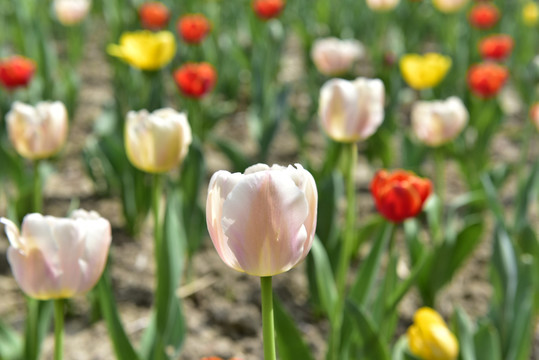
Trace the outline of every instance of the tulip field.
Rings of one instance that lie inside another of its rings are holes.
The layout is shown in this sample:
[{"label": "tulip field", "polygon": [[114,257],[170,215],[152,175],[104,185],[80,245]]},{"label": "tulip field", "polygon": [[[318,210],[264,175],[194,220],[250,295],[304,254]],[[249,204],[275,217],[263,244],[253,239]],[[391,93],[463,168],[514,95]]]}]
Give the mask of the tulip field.
[{"label": "tulip field", "polygon": [[539,360],[539,4],[538,0],[0,0],[0,360],[263,360]]}]

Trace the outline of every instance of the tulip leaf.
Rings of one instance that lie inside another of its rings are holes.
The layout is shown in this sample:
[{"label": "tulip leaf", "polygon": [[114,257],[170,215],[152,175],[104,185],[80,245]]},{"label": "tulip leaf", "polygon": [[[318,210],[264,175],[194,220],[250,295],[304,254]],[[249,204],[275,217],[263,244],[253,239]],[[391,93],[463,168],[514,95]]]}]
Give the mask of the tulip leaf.
[{"label": "tulip leaf", "polygon": [[134,349],[122,325],[113,295],[111,283],[109,276],[109,270],[107,266],[101,278],[96,286],[98,293],[101,308],[107,327],[108,331],[116,356],[117,360],[139,360],[140,358]]},{"label": "tulip leaf", "polygon": [[21,359],[22,352],[23,342],[21,338],[17,333],[1,320],[0,321],[0,359],[9,360],[16,360]]},{"label": "tulip leaf", "polygon": [[199,197],[201,186],[205,180],[206,172],[206,166],[200,142],[196,139],[194,139],[183,165],[181,172],[180,182],[183,196],[182,199],[182,205],[183,223],[185,227],[186,239],[188,239],[188,252],[190,255],[194,254],[201,244],[206,234],[206,226],[205,213],[202,208],[199,201]]},{"label": "tulip leaf", "polygon": [[536,161],[535,165],[526,179],[527,179],[521,186],[518,192],[516,201],[515,220],[515,226],[514,226],[517,231],[526,225],[527,214],[530,202],[534,201],[537,190],[537,187],[539,183],[539,161]]},{"label": "tulip leaf", "polygon": [[181,302],[176,292],[183,269],[183,261],[186,245],[186,239],[185,230],[181,221],[182,217],[180,205],[182,201],[179,193],[175,192],[172,196],[168,196],[165,217],[163,239],[161,249],[155,249],[158,258],[157,262],[158,270],[157,288],[155,296],[154,311],[151,321],[142,339],[141,353],[145,359],[164,358],[176,358],[185,336],[185,322],[181,308]]},{"label": "tulip leaf", "polygon": [[499,337],[498,333],[494,327],[491,323],[484,323],[478,329],[474,336],[474,343],[476,360],[477,359],[502,360],[501,350],[501,346],[499,341]]},{"label": "tulip leaf", "polygon": [[375,326],[372,319],[370,317],[362,308],[357,306],[353,303],[348,301],[346,304],[346,313],[350,317],[361,335],[364,347],[364,359],[381,360],[389,360],[389,349],[383,344],[385,343],[382,339],[381,335],[375,330]]},{"label": "tulip leaf", "polygon": [[280,360],[295,360],[299,359],[306,360],[314,360],[314,359],[308,347],[305,343],[300,333],[293,320],[278,300],[275,297],[273,302],[274,308],[276,335],[276,342]]},{"label": "tulip leaf", "polygon": [[320,299],[323,307],[326,312],[331,318],[333,315],[333,311],[338,297],[334,278],[326,251],[324,247],[317,236],[315,236],[313,242],[312,248],[310,253],[314,261],[314,265],[316,276],[316,281]]},{"label": "tulip leaf", "polygon": [[350,297],[359,305],[365,306],[379,270],[381,259],[388,245],[393,234],[394,225],[392,223],[386,222],[385,226],[382,228],[374,242],[368,256],[362,264],[359,270],[355,281],[350,291]]},{"label": "tulip leaf", "polygon": [[466,313],[458,306],[455,311],[454,318],[455,325],[456,329],[456,335],[458,339],[460,350],[460,359],[465,360],[482,360],[484,357],[476,358],[475,355],[476,351],[475,350],[473,340],[473,335],[474,331],[472,322]]},{"label": "tulip leaf", "polygon": [[391,360],[420,360],[419,358],[409,353],[408,339],[406,335],[402,335],[394,346],[391,357]]},{"label": "tulip leaf", "polygon": [[327,251],[338,249],[338,240],[339,234],[337,205],[344,193],[344,185],[342,176],[337,172],[332,172],[329,176],[317,182],[319,196],[318,205],[317,227],[316,232]]},{"label": "tulip leaf", "polygon": [[495,187],[491,179],[488,174],[485,173],[481,175],[481,180],[486,196],[488,205],[490,209],[494,215],[498,224],[506,228],[505,219],[503,213],[503,207],[499,201],[497,192]]}]

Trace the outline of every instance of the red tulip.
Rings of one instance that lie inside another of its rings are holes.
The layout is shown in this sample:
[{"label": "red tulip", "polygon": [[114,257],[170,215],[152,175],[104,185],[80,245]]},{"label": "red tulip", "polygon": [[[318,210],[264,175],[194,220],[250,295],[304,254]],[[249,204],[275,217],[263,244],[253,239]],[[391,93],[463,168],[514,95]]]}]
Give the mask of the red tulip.
[{"label": "red tulip", "polygon": [[184,41],[190,44],[197,44],[201,42],[211,30],[211,26],[209,21],[204,15],[200,14],[190,14],[182,17],[178,20],[177,27],[177,31]]},{"label": "red tulip", "polygon": [[139,15],[142,25],[144,28],[157,31],[162,29],[166,27],[170,18],[170,11],[163,3],[159,2],[148,2],[141,5],[139,9]]},{"label": "red tulip", "polygon": [[267,20],[277,17],[283,9],[285,5],[284,0],[254,0],[252,5],[255,13],[258,17],[262,19]]},{"label": "red tulip", "polygon": [[378,210],[384,217],[393,222],[398,223],[408,218],[414,217],[421,211],[426,200],[432,192],[432,184],[430,180],[416,176],[414,173],[403,170],[396,170],[390,173],[385,170],[380,170],[376,174],[370,185],[370,190]]},{"label": "red tulip", "polygon": [[500,34],[496,35],[492,35],[487,37],[482,40],[479,45],[479,49],[481,56],[485,59],[502,60],[509,56],[513,48],[514,42],[511,36],[504,34]]},{"label": "red tulip", "polygon": [[173,76],[178,87],[182,94],[188,97],[199,98],[203,96],[212,90],[215,84],[217,76],[216,72],[213,66],[205,61],[200,63],[186,63],[175,71]]},{"label": "red tulip", "polygon": [[477,64],[470,67],[467,78],[468,84],[472,92],[476,95],[483,98],[488,98],[496,95],[503,86],[509,75],[506,67],[492,62],[486,62]]},{"label": "red tulip", "polygon": [[33,60],[17,55],[0,61],[0,84],[1,84],[10,91],[18,87],[26,86],[30,81],[35,71],[36,66]]},{"label": "red tulip", "polygon": [[469,21],[472,26],[479,29],[488,29],[494,26],[498,21],[500,17],[500,13],[498,9],[494,4],[488,3],[479,3],[474,5],[469,14]]}]

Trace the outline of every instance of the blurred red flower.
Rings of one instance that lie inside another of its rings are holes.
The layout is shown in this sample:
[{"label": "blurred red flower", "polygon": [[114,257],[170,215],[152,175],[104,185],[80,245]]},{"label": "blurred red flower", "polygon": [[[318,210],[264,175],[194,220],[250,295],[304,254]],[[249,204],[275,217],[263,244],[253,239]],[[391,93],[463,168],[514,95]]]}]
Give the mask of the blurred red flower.
[{"label": "blurred red flower", "polygon": [[216,72],[213,66],[205,61],[200,63],[187,63],[183,65],[175,71],[173,76],[178,87],[182,94],[188,97],[199,98],[203,96],[212,90],[215,84],[217,76]]},{"label": "blurred red flower", "polygon": [[479,50],[482,57],[486,59],[502,60],[509,56],[514,46],[514,42],[511,36],[504,34],[499,34],[497,35],[492,35],[482,39],[479,45]]},{"label": "blurred red flower", "polygon": [[200,14],[188,14],[190,15],[185,15],[178,20],[177,27],[177,31],[184,41],[190,44],[196,44],[200,43],[211,30],[211,26],[209,21],[204,15]]},{"label": "blurred red flower", "polygon": [[285,5],[284,0],[254,0],[252,5],[255,13],[259,18],[266,20],[277,17],[283,9]]},{"label": "blurred red flower", "polygon": [[381,214],[387,219],[393,222],[399,223],[408,218],[414,217],[421,211],[426,200],[432,192],[432,184],[430,180],[416,176],[414,173],[403,170],[396,170],[392,172],[385,170],[381,170],[377,172],[370,185],[370,190],[375,202],[376,207]]},{"label": "blurred red flower", "polygon": [[30,81],[35,71],[36,67],[35,62],[28,58],[16,55],[6,59],[0,60],[0,84],[1,84],[10,91],[18,87],[26,86]]},{"label": "blurred red flower", "polygon": [[468,71],[467,80],[472,93],[483,98],[488,98],[496,95],[503,86],[509,75],[507,68],[498,64],[490,62],[485,62],[473,65],[472,65]]},{"label": "blurred red flower", "polygon": [[163,3],[159,2],[148,2],[141,5],[139,9],[139,16],[143,27],[147,29],[154,30],[160,30],[166,27],[170,18],[170,11]]},{"label": "blurred red flower", "polygon": [[494,4],[483,2],[475,4],[470,11],[469,16],[469,21],[472,26],[479,29],[488,29],[494,26],[498,21],[500,17],[500,13],[498,9]]}]

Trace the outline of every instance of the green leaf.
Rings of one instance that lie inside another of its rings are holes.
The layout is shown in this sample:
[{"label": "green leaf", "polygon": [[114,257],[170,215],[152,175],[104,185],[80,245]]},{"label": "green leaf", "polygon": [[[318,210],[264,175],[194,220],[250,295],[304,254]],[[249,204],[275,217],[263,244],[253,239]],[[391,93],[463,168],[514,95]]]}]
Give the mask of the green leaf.
[{"label": "green leaf", "polygon": [[474,340],[475,354],[476,359],[502,360],[501,350],[501,346],[499,341],[499,337],[498,333],[493,325],[489,322],[482,324],[477,331],[474,336]]},{"label": "green leaf", "polygon": [[182,201],[180,194],[177,192],[167,198],[163,239],[161,249],[156,249],[158,258],[157,263],[158,268],[157,272],[158,276],[154,307],[154,313],[152,320],[143,337],[141,349],[144,358],[167,358],[176,359],[184,339],[186,328],[185,322],[181,308],[181,302],[176,293],[183,268],[183,262],[187,242],[184,228],[181,221],[182,217],[180,205]]},{"label": "green leaf", "polygon": [[327,314],[331,317],[333,316],[333,312],[338,296],[335,282],[327,254],[318,237],[315,236],[311,250],[310,255],[313,259],[316,276],[317,287],[319,291],[318,295],[321,301],[323,307]]},{"label": "green leaf", "polygon": [[300,332],[289,315],[284,308],[275,297],[273,302],[274,308],[276,335],[276,341],[279,359],[284,360],[296,360],[300,359],[305,360],[315,360],[308,347],[305,343]]},{"label": "green leaf", "polygon": [[[456,335],[458,339],[460,350],[460,360],[476,360],[475,354],[476,352],[474,347],[473,336],[474,331],[472,322],[466,313],[459,307],[457,307],[453,319],[455,324],[456,330]],[[479,357],[478,360],[486,359],[487,358]]]},{"label": "green leaf", "polygon": [[117,360],[141,360],[135,351],[122,325],[113,294],[111,284],[109,277],[108,266],[104,272],[101,278],[96,286],[98,293],[101,308],[107,327],[110,339],[111,339]]},{"label": "green leaf", "polygon": [[17,333],[1,320],[0,321],[0,359],[7,360],[17,360],[22,359],[23,342],[21,338]]},{"label": "green leaf", "polygon": [[497,190],[493,184],[491,179],[487,173],[483,173],[481,176],[481,180],[486,196],[488,205],[493,214],[497,220],[498,224],[506,228],[504,213],[503,208],[498,198]]},{"label": "green leaf", "polygon": [[318,236],[328,251],[336,249],[338,246],[339,231],[338,220],[338,212],[337,207],[339,200],[344,196],[344,184],[342,176],[337,172],[332,172],[329,176],[317,182],[319,196],[318,203],[317,227],[316,232]]},{"label": "green leaf", "polygon": [[517,231],[526,225],[527,218],[527,214],[530,202],[534,202],[536,191],[537,193],[537,187],[539,183],[538,179],[539,175],[539,161],[536,161],[535,165],[526,179],[528,179],[520,187],[518,193],[516,201],[515,212],[515,226],[514,226]]},{"label": "green leaf", "polygon": [[365,306],[378,273],[380,269],[380,264],[382,256],[389,243],[393,233],[394,227],[393,223],[386,222],[385,226],[381,230],[378,236],[373,243],[372,249],[360,268],[355,281],[350,291],[350,298],[352,298],[357,305]]},{"label": "green leaf", "polygon": [[383,344],[385,343],[380,335],[376,330],[372,320],[368,314],[361,308],[350,302],[346,302],[346,312],[353,322],[363,341],[365,357],[362,359],[369,360],[389,360],[389,349]]}]

